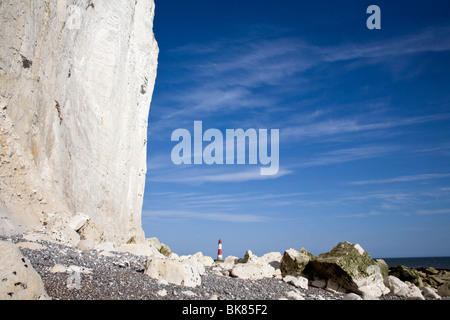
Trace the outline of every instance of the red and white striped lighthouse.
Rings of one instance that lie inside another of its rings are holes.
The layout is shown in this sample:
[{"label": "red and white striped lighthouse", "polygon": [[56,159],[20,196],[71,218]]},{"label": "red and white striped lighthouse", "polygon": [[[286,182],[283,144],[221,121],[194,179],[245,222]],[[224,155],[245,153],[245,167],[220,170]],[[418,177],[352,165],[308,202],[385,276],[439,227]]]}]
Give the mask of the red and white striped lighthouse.
[{"label": "red and white striped lighthouse", "polygon": [[218,246],[218,254],[217,261],[223,261],[222,250],[222,243],[221,239],[219,239]]}]

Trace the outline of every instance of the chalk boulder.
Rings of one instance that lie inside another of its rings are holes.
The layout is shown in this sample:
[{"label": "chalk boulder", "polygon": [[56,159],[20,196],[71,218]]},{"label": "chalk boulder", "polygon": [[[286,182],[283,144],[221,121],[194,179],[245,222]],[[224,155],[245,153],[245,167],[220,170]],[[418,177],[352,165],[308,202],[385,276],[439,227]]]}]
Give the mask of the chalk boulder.
[{"label": "chalk boulder", "polygon": [[401,297],[403,297],[409,300],[425,300],[419,288],[413,284],[408,282],[403,282],[398,278],[394,276],[388,276],[384,281],[385,285],[389,288],[392,293]]},{"label": "chalk boulder", "polygon": [[308,279],[300,276],[296,277],[288,275],[289,276],[284,277],[283,280],[285,282],[293,285],[293,286],[307,290],[308,288]]},{"label": "chalk boulder", "polygon": [[437,290],[433,288],[429,287],[421,287],[420,289],[422,293],[422,294],[425,298],[429,298],[435,300],[440,300],[443,298],[437,294]]},{"label": "chalk boulder", "polygon": [[259,280],[265,278],[272,278],[275,272],[275,268],[268,264],[258,263],[237,263],[233,268],[230,273],[232,277],[248,280]]},{"label": "chalk boulder", "polygon": [[352,244],[348,242],[341,242],[329,252],[318,255],[309,261],[307,267],[304,271],[311,276],[315,276],[324,279],[331,280],[341,287],[349,291],[362,294],[364,299],[370,299],[377,298],[389,292],[384,283],[380,267],[359,244]]},{"label": "chalk boulder", "polygon": [[170,259],[152,258],[148,258],[146,264],[145,274],[154,279],[163,281],[167,281],[169,283],[177,285],[182,285],[188,287],[196,287],[201,285],[201,276],[197,265],[195,264],[189,263],[189,261],[179,261]]},{"label": "chalk boulder", "polygon": [[313,255],[303,248],[299,251],[291,248],[291,249],[285,251],[280,261],[279,267],[283,276],[290,275],[294,276],[298,276],[302,275],[302,273],[306,266],[313,257]]},{"label": "chalk boulder", "polygon": [[48,300],[49,298],[45,290],[44,285],[40,276],[34,269],[28,259],[23,256],[15,244],[1,241],[0,246],[0,300]]}]

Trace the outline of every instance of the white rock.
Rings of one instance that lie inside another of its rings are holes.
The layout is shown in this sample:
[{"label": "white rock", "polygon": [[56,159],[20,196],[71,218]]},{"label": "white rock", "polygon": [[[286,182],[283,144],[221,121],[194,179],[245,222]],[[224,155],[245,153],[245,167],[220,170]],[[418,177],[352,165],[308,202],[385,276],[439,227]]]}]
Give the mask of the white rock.
[{"label": "white rock", "polygon": [[176,253],[172,252],[171,252],[168,258],[175,260],[178,260],[179,258],[179,257]]},{"label": "white rock", "polygon": [[384,284],[390,289],[393,294],[403,297],[409,300],[423,300],[425,299],[422,294],[419,288],[418,288],[413,284],[404,282],[394,276],[389,276],[384,280]]},{"label": "white rock", "polygon": [[182,291],[181,293],[187,296],[192,297],[198,296],[195,294],[195,293],[189,290],[185,291]]},{"label": "white rock", "polygon": [[95,245],[94,249],[100,251],[106,251],[110,252],[111,251],[116,251],[115,246],[113,242],[104,242]]},{"label": "white rock", "polygon": [[291,284],[298,288],[306,289],[307,291],[308,287],[308,279],[300,276],[296,277],[288,275],[289,276],[284,277],[283,280],[283,281]]},{"label": "white rock", "polygon": [[347,293],[349,294],[345,294],[342,300],[363,300],[360,296],[354,293]]},{"label": "white rock", "polygon": [[77,232],[82,240],[91,240],[94,244],[102,242],[105,240],[103,231],[96,225],[92,219],[89,219]]},{"label": "white rock", "polygon": [[213,273],[218,276],[223,276],[224,274],[224,272],[228,272],[228,276],[229,275],[229,271],[222,268],[218,266],[211,268],[212,273]]},{"label": "white rock", "polygon": [[0,241],[0,300],[33,300],[50,299],[45,291],[44,285],[40,276],[34,269],[29,260],[22,255],[16,245],[12,243]]},{"label": "white rock", "polygon": [[214,259],[211,257],[207,256],[203,256],[201,259],[202,264],[206,267],[210,267],[214,266]]},{"label": "white rock", "polygon": [[365,251],[359,244],[355,244],[354,246],[355,250],[356,248],[360,254],[361,255],[362,255],[366,252]]},{"label": "white rock", "polygon": [[260,256],[259,260],[260,262],[269,264],[273,267],[277,269],[279,268],[283,255],[279,252],[272,252],[264,254],[261,258]]},{"label": "white rock", "polygon": [[388,294],[391,290],[385,285],[384,280],[378,265],[372,265],[367,268],[367,273],[370,275],[365,278],[358,280],[353,280],[358,287],[357,291],[361,294],[364,300],[375,300],[384,295]]},{"label": "white rock", "polygon": [[[24,230],[18,221],[15,220],[12,214],[7,207],[3,202],[0,196],[0,221],[3,221],[0,225],[0,236],[6,236],[19,234],[23,234]],[[0,153],[0,167],[2,166],[2,161],[6,161],[2,159],[2,153]],[[0,109],[2,108],[0,105]]]},{"label": "white rock", "polygon": [[159,280],[164,280],[170,283],[181,285],[184,281],[186,272],[184,266],[180,262],[163,259],[147,259],[146,268],[145,273],[152,278]]},{"label": "white rock", "polygon": [[99,254],[99,255],[107,257],[115,257],[116,255],[109,251],[101,251]]},{"label": "white rock", "polygon": [[186,264],[192,266],[190,267],[196,268],[196,273],[197,271],[200,275],[204,275],[206,271],[204,263],[204,257],[202,253],[200,252],[183,259],[179,259],[182,261],[187,263]]},{"label": "white rock", "polygon": [[305,298],[297,291],[292,290],[292,291],[287,292],[283,293],[284,296],[289,299],[298,300],[305,300]]},{"label": "white rock", "polygon": [[405,297],[409,300],[425,300],[425,299],[422,294],[420,289],[418,287],[411,283],[408,283],[409,291],[408,295]]},{"label": "white rock", "polygon": [[359,287],[358,288],[359,293],[361,294],[364,300],[373,300],[377,299],[383,295],[384,295],[390,292],[390,290],[383,284],[378,284],[372,283],[367,285]]},{"label": "white rock", "polygon": [[183,285],[189,287],[195,287],[201,284],[201,276],[196,265],[192,265],[190,262],[182,261],[177,261],[169,259],[153,258],[148,258],[146,264],[145,274],[156,280],[164,280],[170,283],[178,285]]},{"label": "white rock", "polygon": [[77,249],[84,250],[90,250],[94,249],[95,245],[95,243],[91,240],[88,239],[84,240],[80,240],[77,245]]},{"label": "white rock", "polygon": [[288,275],[289,276],[285,276],[283,279],[283,281],[287,283],[291,283],[292,284],[291,282],[297,279],[296,278],[296,277]]},{"label": "white rock", "polygon": [[420,287],[422,293],[425,298],[430,298],[436,300],[440,300],[443,298],[437,294],[435,289],[428,287]]},{"label": "white rock", "polygon": [[275,270],[273,267],[268,264],[244,263],[237,263],[231,271],[231,275],[238,278],[242,279],[255,280],[259,280],[265,278],[272,278],[274,274]]},{"label": "white rock", "polygon": [[164,289],[160,290],[156,293],[160,296],[163,297],[167,296],[167,291]]},{"label": "white rock", "polygon": [[227,270],[231,270],[237,264],[239,260],[239,258],[235,256],[228,256],[224,261],[223,263],[219,263],[218,265]]},{"label": "white rock", "polygon": [[282,280],[282,274],[280,269],[275,269],[274,276],[275,279]]},{"label": "white rock", "polygon": [[67,272],[67,268],[64,266],[60,264],[55,264],[57,265],[54,265],[50,271],[50,273],[65,273]]},{"label": "white rock", "polygon": [[75,231],[77,231],[82,228],[85,223],[89,220],[89,218],[86,214],[82,213],[77,213],[69,222],[68,224],[70,228],[71,228]]}]

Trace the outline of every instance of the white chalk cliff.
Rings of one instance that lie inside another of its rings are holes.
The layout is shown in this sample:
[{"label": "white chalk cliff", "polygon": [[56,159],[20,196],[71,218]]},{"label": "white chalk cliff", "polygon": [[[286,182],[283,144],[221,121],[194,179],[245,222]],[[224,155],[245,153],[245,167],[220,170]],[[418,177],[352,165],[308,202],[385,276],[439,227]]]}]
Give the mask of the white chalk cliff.
[{"label": "white chalk cliff", "polygon": [[145,239],[141,224],[141,215],[145,183],[148,115],[157,71],[158,46],[153,33],[153,21],[155,6],[153,0],[124,1],[120,0],[0,0],[0,233],[39,231],[53,228],[63,230],[65,223],[79,212],[86,213],[109,241],[124,242],[133,237],[137,240]]}]

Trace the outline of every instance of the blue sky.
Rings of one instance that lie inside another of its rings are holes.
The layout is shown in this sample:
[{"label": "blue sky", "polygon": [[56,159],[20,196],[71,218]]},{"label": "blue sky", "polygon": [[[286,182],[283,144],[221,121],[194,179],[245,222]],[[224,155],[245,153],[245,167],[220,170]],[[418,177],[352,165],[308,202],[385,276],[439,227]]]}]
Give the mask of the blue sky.
[{"label": "blue sky", "polygon": [[[157,237],[179,254],[203,253],[215,257],[219,237],[223,242],[223,254],[242,257],[248,248],[259,255],[269,252],[303,247],[316,254],[328,251],[340,241],[359,243],[374,257],[450,256],[450,4],[446,1],[265,1],[192,1],[156,0],[155,35],[160,47],[158,73],[149,118],[148,151],[148,169],[142,221],[146,237]],[[225,129],[280,129],[280,168],[277,176],[260,176],[259,165],[173,165],[170,152],[177,143],[171,141],[171,133],[180,127],[193,132],[194,121],[202,121],[204,130],[215,127],[225,133]],[[381,8],[382,30],[368,30],[366,8],[373,3]]]}]

